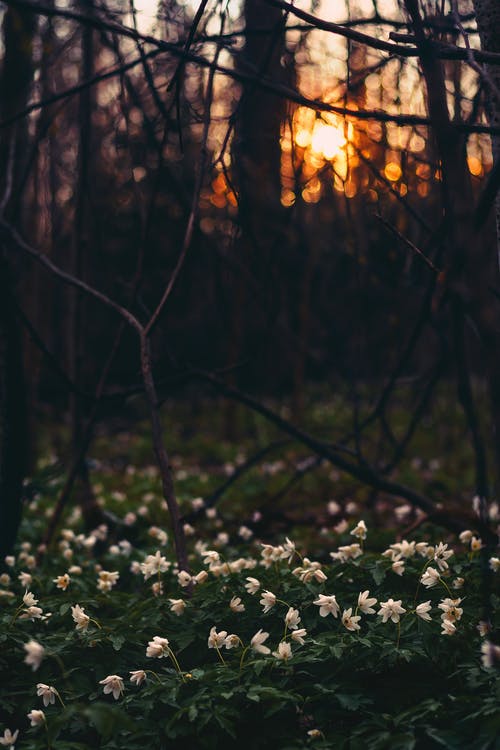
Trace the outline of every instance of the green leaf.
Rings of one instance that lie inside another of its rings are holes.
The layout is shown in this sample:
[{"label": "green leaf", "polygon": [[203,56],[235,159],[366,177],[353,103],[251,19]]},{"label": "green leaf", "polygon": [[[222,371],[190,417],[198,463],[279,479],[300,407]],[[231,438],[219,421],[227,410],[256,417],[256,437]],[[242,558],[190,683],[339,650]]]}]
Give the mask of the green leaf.
[{"label": "green leaf", "polygon": [[106,740],[113,736],[119,730],[124,728],[133,731],[137,729],[135,724],[124,710],[116,706],[108,705],[101,703],[96,703],[84,709],[84,713],[92,725],[93,724],[100,735]]},{"label": "green leaf", "polygon": [[361,694],[349,694],[337,693],[334,695],[343,708],[352,711],[358,710],[360,707],[372,704],[373,700]]},{"label": "green leaf", "polygon": [[112,644],[115,651],[119,651],[122,647],[126,640],[125,636],[117,633],[111,633],[108,637]]}]

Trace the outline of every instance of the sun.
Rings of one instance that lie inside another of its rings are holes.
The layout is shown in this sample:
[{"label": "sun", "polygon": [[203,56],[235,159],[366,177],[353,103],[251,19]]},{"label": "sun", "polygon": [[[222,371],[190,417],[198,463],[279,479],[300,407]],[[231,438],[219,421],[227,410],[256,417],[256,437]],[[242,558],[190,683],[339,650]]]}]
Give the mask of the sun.
[{"label": "sun", "polygon": [[327,161],[333,161],[342,156],[348,143],[352,138],[352,125],[336,115],[329,113],[325,113],[320,117],[311,109],[304,107],[298,107],[294,114],[293,121],[293,142],[299,148],[310,151],[317,158]]}]

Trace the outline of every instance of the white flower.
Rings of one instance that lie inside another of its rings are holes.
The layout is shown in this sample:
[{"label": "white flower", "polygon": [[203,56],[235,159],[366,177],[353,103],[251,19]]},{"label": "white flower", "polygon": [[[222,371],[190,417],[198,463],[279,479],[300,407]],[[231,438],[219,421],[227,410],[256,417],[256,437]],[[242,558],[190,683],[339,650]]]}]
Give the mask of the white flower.
[{"label": "white flower", "polygon": [[307,630],[305,628],[301,628],[299,629],[293,630],[291,634],[291,639],[303,646],[305,642],[304,639],[307,634]]},{"label": "white flower", "polygon": [[327,576],[326,575],[321,569],[316,569],[313,573],[312,577],[318,582],[322,583],[326,581],[327,580]]},{"label": "white flower", "polygon": [[181,587],[185,587],[189,586],[192,580],[192,576],[186,571],[183,570],[179,572],[177,576],[178,582]]},{"label": "white flower", "polygon": [[98,581],[97,585],[98,589],[104,592],[110,591],[116,584],[119,578],[119,572],[115,571],[111,572],[103,570],[98,573]]},{"label": "white flower", "polygon": [[441,542],[434,547],[434,559],[440,571],[446,570],[448,567],[447,559],[448,559],[454,554],[453,551],[448,549],[448,545]]},{"label": "white flower", "polygon": [[41,644],[34,640],[31,640],[24,644],[24,648],[26,652],[26,656],[24,662],[29,666],[31,666],[33,671],[35,671],[39,668],[42,661],[45,655],[45,648]]},{"label": "white flower", "polygon": [[340,513],[341,511],[341,506],[334,500],[332,500],[328,502],[327,506],[327,510],[330,515],[336,515]]},{"label": "white flower", "polygon": [[230,609],[234,612],[237,613],[245,611],[245,607],[240,597],[233,596],[229,604]]},{"label": "white flower", "polygon": [[491,557],[489,561],[489,565],[490,569],[494,572],[498,572],[500,569],[500,558],[496,557]]},{"label": "white flower", "polygon": [[205,507],[205,503],[203,499],[201,497],[191,500],[191,503],[193,510],[198,511]]},{"label": "white flower", "polygon": [[342,534],[347,530],[349,525],[347,520],[345,519],[341,519],[335,526],[334,524],[333,530],[338,534]]},{"label": "white flower", "polygon": [[416,551],[424,558],[433,557],[434,555],[434,547],[426,542],[418,542],[415,546]]},{"label": "white flower", "polygon": [[489,641],[484,641],[481,646],[481,650],[482,654],[481,659],[484,667],[487,668],[493,667],[495,663],[500,662],[500,647],[494,644]]},{"label": "white flower", "polygon": [[151,589],[152,591],[154,596],[159,596],[163,594],[163,582],[161,581],[156,581],[151,585]]},{"label": "white flower", "polygon": [[59,576],[55,579],[53,579],[53,582],[56,583],[57,588],[58,588],[64,591],[67,589],[69,585],[71,580],[69,575],[66,573],[64,574]]},{"label": "white flower", "polygon": [[267,568],[271,567],[273,563],[281,559],[284,549],[282,545],[275,546],[268,544],[262,544],[262,549],[261,553],[262,561],[262,565]]},{"label": "white flower", "polygon": [[286,661],[292,657],[292,650],[290,644],[284,641],[281,641],[278,646],[278,650],[272,653],[276,659]]},{"label": "white flower", "polygon": [[473,532],[470,530],[464,530],[459,534],[459,538],[461,542],[465,544],[469,543],[473,536]]},{"label": "white flower", "polygon": [[306,583],[313,578],[321,583],[327,580],[327,577],[321,569],[321,563],[314,561],[314,562],[305,557],[303,560],[303,566],[295,568],[292,572],[293,575],[299,578],[302,582]]},{"label": "white flower", "polygon": [[456,628],[452,621],[447,619],[443,619],[441,625],[442,629],[441,634],[444,635],[452,635],[456,632]]},{"label": "white flower", "polygon": [[180,616],[184,613],[186,606],[186,602],[182,599],[176,599],[170,598],[169,600],[171,605],[169,610],[178,616]]},{"label": "white flower", "polygon": [[452,587],[457,590],[462,588],[464,584],[464,578],[460,577],[456,577],[452,582]]},{"label": "white flower", "polygon": [[238,537],[239,535],[244,541],[248,541],[253,535],[253,531],[251,529],[244,525],[243,525],[239,528],[238,533]]},{"label": "white flower", "polygon": [[491,624],[486,621],[482,620],[477,624],[477,629],[482,638],[483,637],[486,636],[491,630]]},{"label": "white flower", "polygon": [[405,570],[405,564],[402,560],[398,560],[398,561],[393,562],[391,567],[392,567],[393,572],[400,576],[402,576]]},{"label": "white flower", "polygon": [[205,582],[208,578],[208,574],[206,570],[201,570],[200,572],[195,575],[192,579],[193,583],[197,584],[201,584]]},{"label": "white flower", "polygon": [[361,618],[359,615],[355,616],[352,615],[352,608],[343,611],[341,620],[343,624],[347,629],[351,631],[356,631],[361,629],[358,623]]},{"label": "white flower", "polygon": [[451,622],[459,621],[461,618],[463,613],[463,609],[458,606],[463,601],[459,598],[457,599],[445,598],[437,607],[443,611],[442,619],[445,620],[445,619]]},{"label": "white flower", "polygon": [[380,609],[377,614],[382,617],[382,621],[385,623],[390,619],[395,623],[400,622],[400,615],[405,613],[407,611],[401,606],[402,602],[400,599],[395,601],[391,598],[384,602],[380,602]]},{"label": "white flower", "polygon": [[45,715],[43,710],[34,709],[28,713],[27,717],[30,721],[32,727],[41,725],[41,724],[45,723]]},{"label": "white flower", "polygon": [[323,734],[319,729],[315,728],[315,729],[308,730],[307,734],[313,739],[317,739],[323,736]]},{"label": "white flower", "polygon": [[246,580],[248,583],[245,584],[245,588],[249,594],[253,595],[257,593],[260,588],[260,583],[258,579],[251,577],[247,577]]},{"label": "white flower", "polygon": [[395,561],[401,558],[401,554],[395,550],[390,548],[387,548],[382,554],[383,557],[388,557],[391,561]]},{"label": "white flower", "polygon": [[482,549],[483,545],[481,538],[480,538],[473,536],[470,541],[470,545],[471,551],[478,551]]},{"label": "white flower", "polygon": [[31,585],[32,581],[32,576],[30,573],[26,572],[21,572],[18,577],[18,579],[21,583],[21,585],[25,587],[29,587]]},{"label": "white flower", "polygon": [[153,576],[168,570],[170,566],[170,564],[165,557],[161,555],[161,553],[158,549],[154,555],[148,555],[144,561],[140,566],[141,571],[143,574],[145,581]]},{"label": "white flower", "polygon": [[229,542],[229,535],[225,532],[219,532],[214,542],[214,545],[218,547],[222,547],[226,546]]},{"label": "white flower", "polygon": [[4,731],[3,737],[0,737],[0,745],[11,748],[11,750],[15,750],[14,745],[17,739],[20,730],[16,730],[13,734],[10,729],[6,728]]},{"label": "white flower", "polygon": [[35,606],[30,606],[25,609],[24,608],[22,612],[19,619],[30,619],[33,621],[36,619],[41,619],[43,614],[42,608]]},{"label": "white flower", "polygon": [[27,608],[32,607],[35,605],[37,605],[39,600],[35,598],[33,593],[27,590],[23,596],[23,602]]},{"label": "white flower", "polygon": [[296,550],[295,543],[286,536],[286,540],[282,547],[283,550],[280,555],[281,559],[287,560],[290,562],[294,555]]},{"label": "white flower", "polygon": [[98,683],[104,686],[103,690],[104,694],[108,694],[112,693],[115,700],[117,700],[123,694],[124,690],[124,684],[123,680],[120,676],[116,675],[109,675]]},{"label": "white flower", "polygon": [[71,607],[72,616],[74,621],[76,624],[76,630],[86,630],[88,626],[90,621],[90,617],[85,613],[84,609],[78,604]]},{"label": "white flower", "polygon": [[261,628],[252,638],[250,642],[251,648],[258,653],[265,654],[270,654],[270,649],[266,646],[261,645],[267,640],[269,636],[269,632],[263,632]]},{"label": "white flower", "polygon": [[160,636],[155,636],[152,641],[148,641],[148,646],[146,652],[146,657],[158,658],[162,658],[169,655],[169,643],[168,639]]},{"label": "white flower", "polygon": [[203,561],[205,565],[215,564],[219,562],[220,558],[220,556],[218,552],[214,550],[208,550],[204,552],[204,557]]},{"label": "white flower", "polygon": [[434,587],[440,581],[441,577],[439,572],[435,568],[429,567],[422,576],[420,580],[423,585],[427,588]]},{"label": "white flower", "polygon": [[349,533],[352,535],[361,540],[366,539],[367,533],[367,528],[364,520],[360,520],[354,529]]},{"label": "white flower", "polygon": [[319,613],[321,617],[325,617],[329,614],[332,614],[337,619],[340,609],[336,599],[335,595],[327,595],[319,594],[318,599],[313,602],[316,605],[320,607]]},{"label": "white flower", "polygon": [[160,545],[164,546],[167,544],[168,538],[166,531],[156,526],[151,526],[148,531],[148,535],[157,540]]},{"label": "white flower", "polygon": [[126,539],[123,539],[118,542],[118,545],[120,549],[122,555],[126,557],[130,556],[130,555],[132,551],[132,546],[130,542]]},{"label": "white flower", "polygon": [[369,590],[360,593],[358,597],[358,607],[362,613],[367,614],[375,614],[375,610],[373,609],[373,605],[377,604],[377,599],[373,597],[369,598]]},{"label": "white flower", "polygon": [[334,560],[337,560],[341,562],[346,562],[350,559],[355,559],[363,554],[363,551],[358,543],[354,543],[350,545],[340,546],[337,552],[330,553],[330,557]]},{"label": "white flower", "polygon": [[422,603],[417,606],[415,611],[418,617],[426,621],[430,621],[432,619],[428,613],[432,609],[430,600]]},{"label": "white flower", "polygon": [[406,540],[401,540],[403,541],[390,545],[390,549],[392,550],[395,555],[394,560],[401,558],[401,557],[406,559],[410,558],[414,556],[416,551],[416,545],[415,541],[409,542]]},{"label": "white flower", "polygon": [[224,641],[224,645],[227,650],[239,646],[241,641],[240,641],[240,637],[235,634],[228,634]]},{"label": "white flower", "polygon": [[267,590],[262,593],[262,597],[259,602],[262,607],[263,605],[263,612],[265,613],[269,612],[276,603],[276,598],[275,594]]},{"label": "white flower", "polygon": [[138,670],[134,671],[130,671],[130,681],[138,686],[142,684],[147,678],[146,672],[143,670]]},{"label": "white flower", "polygon": [[15,561],[15,556],[6,556],[4,559],[5,564],[9,567],[14,567],[15,565],[16,559]]},{"label": "white flower", "polygon": [[57,693],[55,688],[51,686],[47,685],[43,683],[38,683],[36,687],[37,687],[37,696],[42,697],[43,703],[46,708],[50,704],[55,704],[55,698]]},{"label": "white flower", "polygon": [[208,639],[208,648],[220,648],[223,646],[228,635],[227,631],[220,631],[218,634],[214,625],[210,631]]},{"label": "white flower", "polygon": [[296,630],[301,620],[298,609],[289,608],[289,609],[285,617],[285,623],[287,627],[291,630]]}]

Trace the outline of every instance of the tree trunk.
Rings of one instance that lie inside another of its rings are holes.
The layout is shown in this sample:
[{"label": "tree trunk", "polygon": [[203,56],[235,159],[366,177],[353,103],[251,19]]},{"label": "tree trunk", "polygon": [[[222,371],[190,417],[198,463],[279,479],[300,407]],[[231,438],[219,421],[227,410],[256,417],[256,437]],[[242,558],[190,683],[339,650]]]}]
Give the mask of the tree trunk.
[{"label": "tree trunk", "polygon": [[[13,304],[13,272],[4,256],[4,248],[0,248],[0,560],[10,551],[15,540],[21,516],[21,501],[22,481],[26,464],[25,395],[23,384],[22,347]],[[3,120],[22,110],[28,99],[33,73],[32,49],[35,27],[34,14],[8,8],[5,12],[3,23],[4,56],[0,80],[0,114]],[[26,120],[0,131],[0,211],[8,218],[27,152],[26,146],[28,134]]]},{"label": "tree trunk", "polygon": [[[473,0],[477,23],[482,49],[491,52],[500,53],[500,0]],[[491,126],[500,127],[500,101],[496,93],[494,93],[485,85],[488,101],[488,112]],[[486,73],[496,88],[498,93],[500,89],[500,65],[486,65]],[[492,135],[492,147],[495,170],[500,169],[500,135]],[[496,196],[495,206],[497,233],[497,246],[500,266],[500,190]]]}]

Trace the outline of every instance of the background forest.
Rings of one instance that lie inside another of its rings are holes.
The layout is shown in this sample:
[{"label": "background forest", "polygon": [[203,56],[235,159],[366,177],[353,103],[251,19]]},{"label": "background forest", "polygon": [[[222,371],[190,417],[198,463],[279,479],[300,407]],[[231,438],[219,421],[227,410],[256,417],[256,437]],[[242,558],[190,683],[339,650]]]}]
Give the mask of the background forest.
[{"label": "background forest", "polygon": [[[496,626],[500,460],[500,167],[500,7],[495,0],[6,0],[0,3],[0,537],[0,606],[5,600],[5,670],[13,668],[13,653],[29,651],[21,626],[43,644],[44,614],[29,615],[31,586],[55,614],[56,627],[43,652],[65,662],[60,673],[69,687],[72,665],[96,646],[95,673],[110,645],[134,670],[151,622],[161,630],[166,605],[179,652],[163,644],[169,695],[149,685],[146,702],[123,711],[99,701],[83,673],[68,691],[94,708],[66,707],[40,737],[34,730],[20,747],[104,747],[165,746],[181,737],[188,747],[228,747],[247,720],[248,747],[268,747],[252,735],[251,702],[270,701],[268,746],[281,737],[280,720],[289,721],[286,747],[438,747],[494,747],[500,716],[486,695],[498,695],[492,668],[500,658]],[[250,636],[262,625],[247,602],[247,633],[232,644],[210,632],[226,603],[229,584],[233,616],[245,597],[281,590],[277,605],[288,606],[285,634],[271,656],[281,667],[245,666],[246,653],[266,654]],[[295,637],[303,607],[305,633],[338,617],[359,642],[321,632],[296,669],[287,649],[306,636]],[[407,609],[390,611],[397,645],[374,626],[357,634],[369,593],[368,574],[385,628],[386,596]],[[442,645],[434,646],[420,594],[441,585]],[[322,578],[324,562],[351,607],[314,613],[332,594]],[[265,579],[254,592],[239,554],[262,554]],[[390,695],[406,677],[416,689],[398,704],[402,740],[390,714]],[[339,660],[335,679],[349,685],[331,717],[326,707],[339,691],[318,665]],[[199,631],[203,624],[221,663],[207,667]],[[13,696],[0,697],[7,727],[20,720]],[[241,648],[238,677],[225,666],[222,648]],[[189,735],[198,720],[219,727],[202,741]],[[64,646],[62,618],[71,612],[78,633]],[[425,670],[434,675],[437,690],[425,705]],[[148,597],[131,575],[156,578]],[[26,675],[20,674],[15,688],[27,710]],[[453,577],[446,561],[460,533]],[[147,720],[143,735],[131,725],[143,712]],[[223,688],[229,704],[219,711],[214,702]],[[116,701],[123,698],[123,684],[110,681]],[[379,675],[363,693],[359,687],[372,672]],[[464,720],[463,706],[475,699],[477,705]],[[363,556],[367,519],[371,552]],[[357,710],[365,711],[362,729],[353,720]],[[462,634],[455,635],[466,599]],[[13,746],[16,739],[4,733],[2,745]],[[193,694],[182,694],[194,673]],[[95,620],[74,610],[84,604]],[[158,700],[167,718],[157,723]],[[339,662],[353,658],[352,674]]]}]

